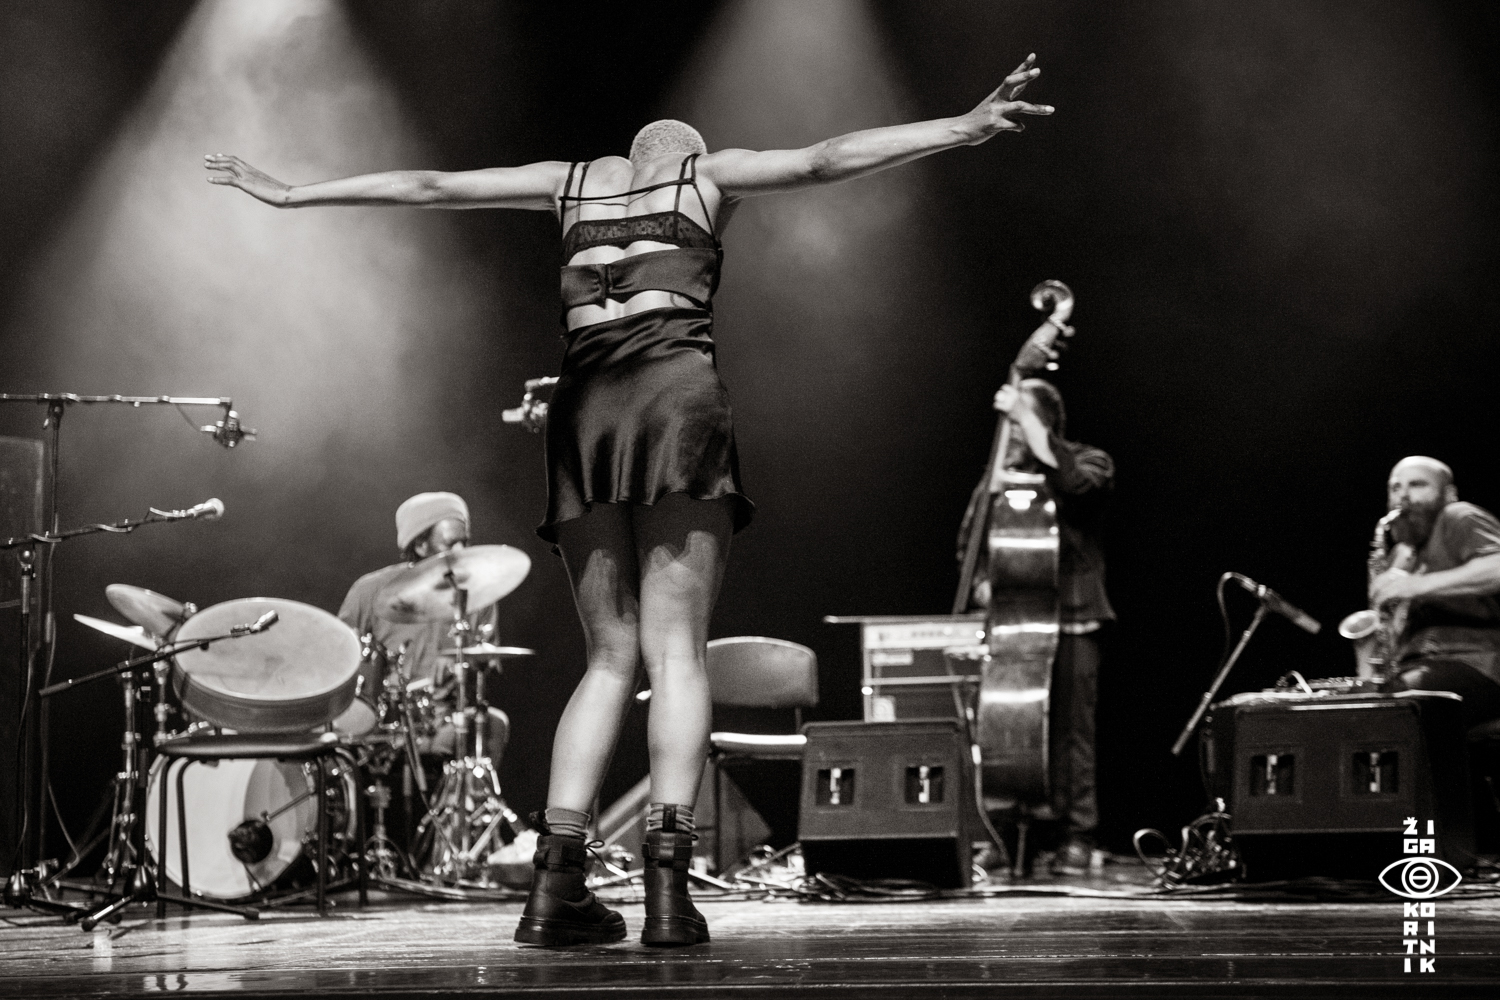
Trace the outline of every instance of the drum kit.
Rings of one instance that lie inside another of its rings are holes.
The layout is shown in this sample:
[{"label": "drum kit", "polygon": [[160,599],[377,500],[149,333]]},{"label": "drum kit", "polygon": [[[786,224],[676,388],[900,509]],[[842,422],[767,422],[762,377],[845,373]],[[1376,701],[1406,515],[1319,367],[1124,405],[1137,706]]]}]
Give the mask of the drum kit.
[{"label": "drum kit", "polygon": [[[194,900],[241,901],[295,895],[317,848],[316,767],[323,767],[328,799],[330,863],[346,870],[357,857],[375,884],[448,898],[521,888],[536,838],[505,804],[491,753],[491,717],[484,682],[508,660],[535,655],[531,649],[495,645],[472,635],[467,609],[488,607],[516,589],[529,572],[530,558],[510,546],[486,545],[438,553],[401,571],[375,597],[381,618],[400,623],[449,623],[451,676],[439,691],[429,678],[411,679],[403,650],[387,650],[372,634],[361,636],[337,617],[311,605],[278,598],[244,598],[203,608],[134,586],[115,584],[105,589],[109,602],[131,626],[75,614],[79,623],[151,652],[68,684],[118,674],[125,691],[124,767],[117,776],[109,849],[101,874],[118,898],[91,914],[86,925],[113,918],[150,882],[149,865],[164,864],[168,878],[180,885],[176,848],[162,856],[157,806],[166,790],[166,756],[150,761],[152,747],[207,731],[246,735],[324,732],[343,749],[317,763],[232,758],[186,769],[182,780]],[[386,780],[404,764],[425,811],[406,849],[391,838],[384,819],[392,797]],[[441,730],[454,734],[435,793],[429,796],[422,757]],[[356,843],[361,786],[374,821],[365,844]],[[144,704],[154,706],[154,732],[146,739]]]}]

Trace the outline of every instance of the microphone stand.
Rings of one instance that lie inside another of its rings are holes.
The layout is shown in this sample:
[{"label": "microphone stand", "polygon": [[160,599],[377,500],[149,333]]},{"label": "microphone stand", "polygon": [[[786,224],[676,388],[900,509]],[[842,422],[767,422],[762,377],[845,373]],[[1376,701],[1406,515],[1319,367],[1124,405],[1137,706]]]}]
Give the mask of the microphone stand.
[{"label": "microphone stand", "polygon": [[1258,599],[1257,610],[1250,623],[1241,636],[1237,644],[1204,694],[1197,708],[1171,749],[1173,756],[1179,756],[1207,710],[1218,690],[1225,680],[1253,634],[1268,613],[1268,607],[1263,596]]},{"label": "microphone stand", "polygon": [[[38,581],[36,614],[40,619],[40,636],[33,643],[27,592],[22,603],[22,654],[18,665],[18,752],[14,820],[18,843],[5,845],[10,853],[7,862],[16,861],[2,895],[7,905],[46,909],[45,896],[38,896],[49,861],[45,861],[49,773],[48,706],[35,695],[40,684],[49,681],[55,656],[54,581],[50,546],[37,567],[23,551],[21,569],[23,589],[29,592],[31,581]],[[215,440],[231,448],[242,437],[254,437],[254,431],[240,428],[229,397],[145,397],[114,395],[90,396],[67,393],[0,394],[0,403],[15,402],[46,406],[47,414],[42,427],[48,434],[47,510],[42,541],[50,543],[68,536],[59,535],[58,492],[60,458],[60,425],[67,407],[76,404],[121,404],[137,408],[143,405],[214,406],[223,408],[225,417],[213,430]],[[36,537],[23,540],[10,539],[2,549],[29,546]]]}]

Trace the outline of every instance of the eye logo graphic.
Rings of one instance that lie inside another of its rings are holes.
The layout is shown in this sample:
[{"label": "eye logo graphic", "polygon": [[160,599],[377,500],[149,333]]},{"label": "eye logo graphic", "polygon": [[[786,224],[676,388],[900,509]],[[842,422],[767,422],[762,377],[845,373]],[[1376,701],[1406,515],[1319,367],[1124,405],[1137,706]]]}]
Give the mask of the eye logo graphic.
[{"label": "eye logo graphic", "polygon": [[[1381,884],[1392,893],[1410,899],[1431,899],[1445,894],[1456,888],[1462,878],[1461,872],[1445,861],[1437,859],[1407,858],[1392,863],[1383,870],[1378,877]],[[1446,874],[1453,880],[1445,886],[1441,885]]]}]

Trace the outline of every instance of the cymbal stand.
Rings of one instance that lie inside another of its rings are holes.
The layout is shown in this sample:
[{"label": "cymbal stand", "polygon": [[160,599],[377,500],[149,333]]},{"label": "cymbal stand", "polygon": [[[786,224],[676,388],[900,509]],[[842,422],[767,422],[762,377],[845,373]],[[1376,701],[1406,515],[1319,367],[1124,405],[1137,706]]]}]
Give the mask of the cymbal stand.
[{"label": "cymbal stand", "polygon": [[426,854],[426,870],[446,882],[475,882],[489,888],[484,862],[490,852],[515,838],[514,825],[519,820],[502,799],[498,775],[488,751],[488,704],[483,692],[483,667],[474,675],[475,691],[474,705],[469,702],[470,665],[464,652],[472,628],[467,617],[467,594],[450,572],[447,578],[454,591],[454,620],[451,630],[455,643],[453,668],[458,699],[452,719],[455,730],[454,758],[445,765],[441,784],[430,809],[417,830],[416,843],[426,835],[432,838]]},{"label": "cymbal stand", "polygon": [[[143,731],[142,701],[154,700],[156,728],[153,743],[163,743],[168,709],[165,702],[166,661],[187,648],[206,648],[214,642],[255,634],[242,626],[226,634],[163,646],[155,651],[84,676],[63,681],[40,690],[42,699],[104,676],[116,675],[122,685],[125,719],[122,741],[122,769],[115,776],[114,810],[110,830],[110,849],[101,869],[109,875],[108,895],[115,897],[94,908],[75,908],[82,930],[89,931],[102,921],[117,922],[129,904],[153,902],[159,898],[198,908],[245,915],[247,908],[215,903],[211,900],[157,893],[154,868],[145,848],[144,812],[150,766],[151,747]],[[70,883],[70,887],[94,891],[92,886]]]}]

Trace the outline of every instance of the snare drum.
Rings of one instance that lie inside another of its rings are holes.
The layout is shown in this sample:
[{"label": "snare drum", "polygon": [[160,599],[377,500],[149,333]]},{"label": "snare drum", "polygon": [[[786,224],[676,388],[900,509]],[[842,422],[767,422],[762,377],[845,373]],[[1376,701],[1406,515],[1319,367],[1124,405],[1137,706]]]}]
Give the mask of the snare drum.
[{"label": "snare drum", "polygon": [[[177,823],[176,768],[187,767],[182,783],[186,805],[188,853],[192,894],[225,901],[244,899],[262,890],[311,880],[310,860],[316,853],[317,831],[316,775],[310,770],[322,763],[299,764],[268,759],[229,759],[183,762],[161,757],[152,768],[148,784],[145,832],[147,849],[174,884],[181,885],[180,849]],[[351,768],[342,766],[325,784],[330,794],[328,850],[336,865],[356,848],[355,781]],[[159,825],[160,795],[168,794],[168,828],[164,852]],[[168,789],[168,762],[173,765]]]}]

